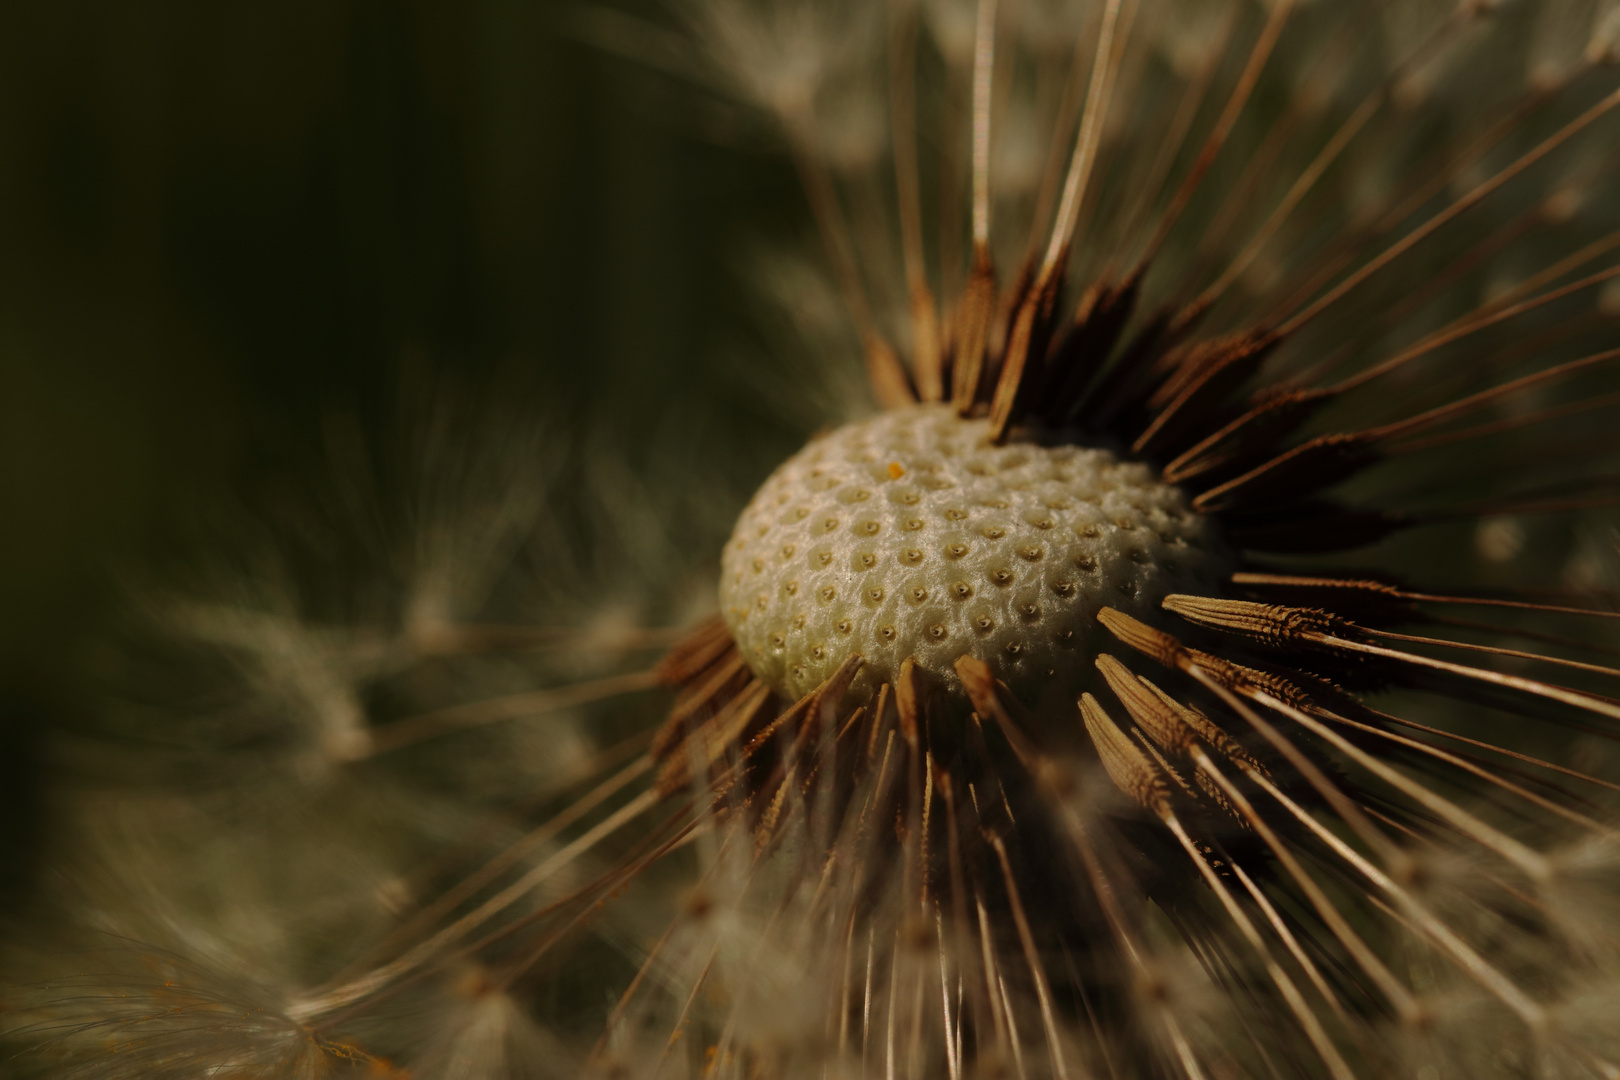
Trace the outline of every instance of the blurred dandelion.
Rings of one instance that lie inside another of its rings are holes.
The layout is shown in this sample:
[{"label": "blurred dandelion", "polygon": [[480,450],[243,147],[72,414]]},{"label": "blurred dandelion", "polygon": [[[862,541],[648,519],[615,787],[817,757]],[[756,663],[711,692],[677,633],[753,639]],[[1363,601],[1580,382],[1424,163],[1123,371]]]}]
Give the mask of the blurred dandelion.
[{"label": "blurred dandelion", "polygon": [[392,504],[353,444],[334,438],[338,499],[314,530],[289,517],[246,571],[147,606],[157,624],[129,669],[189,688],[187,707],[111,715],[74,749],[179,773],[192,791],[86,807],[70,909],[99,951],[57,952],[16,1000],[13,1059],[62,1076],[269,1076],[405,1069],[413,1076],[1620,1076],[1620,834],[1616,830],[1616,440],[1620,8],[1595,0],[1390,4],[1151,0],[894,0],[889,5],[703,0],[660,28],[598,10],[581,27],[771,121],[802,176],[832,285],[781,255],[755,261],[790,308],[822,383],[794,399],[838,402],[855,357],[882,412],[845,416],[765,480],[720,555],[716,615],[662,530],[683,516],[724,532],[735,511],[697,476],[649,486],[602,445],[551,446],[538,419],[416,407]]}]

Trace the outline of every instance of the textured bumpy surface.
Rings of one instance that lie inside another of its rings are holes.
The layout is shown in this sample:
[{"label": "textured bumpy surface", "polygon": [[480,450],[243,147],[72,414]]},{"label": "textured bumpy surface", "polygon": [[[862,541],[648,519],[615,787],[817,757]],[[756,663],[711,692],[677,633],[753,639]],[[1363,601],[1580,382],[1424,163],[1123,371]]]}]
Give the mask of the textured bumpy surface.
[{"label": "textured bumpy surface", "polygon": [[1206,591],[1232,566],[1211,525],[1193,511],[1180,490],[1157,479],[1150,468],[1101,449],[1019,443],[989,445],[986,421],[960,419],[945,405],[916,406],[846,426],[813,442],[773,472],[741,516],[723,556],[720,601],[730,630],[755,673],[786,697],[810,691],[854,651],[866,659],[860,687],[892,680],[908,656],[950,688],[958,685],[952,663],[964,653],[980,658],[1016,689],[1067,691],[1091,674],[1096,611],[1105,604],[1145,618],[1172,591]]}]

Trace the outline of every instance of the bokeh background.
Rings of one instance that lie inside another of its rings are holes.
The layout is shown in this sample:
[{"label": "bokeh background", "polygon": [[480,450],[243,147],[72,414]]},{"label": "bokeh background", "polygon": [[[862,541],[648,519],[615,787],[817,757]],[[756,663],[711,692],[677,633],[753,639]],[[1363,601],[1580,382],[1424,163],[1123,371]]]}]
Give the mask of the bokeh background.
[{"label": "bokeh background", "polygon": [[656,452],[682,402],[699,399],[747,424],[754,404],[735,395],[737,362],[770,365],[739,256],[759,235],[794,235],[804,227],[793,178],[758,137],[671,91],[671,80],[601,44],[601,26],[556,0],[152,0],[0,5],[0,724],[0,818],[5,836],[0,875],[9,894],[27,882],[40,805],[38,734],[75,707],[75,650],[112,605],[130,568],[187,556],[179,525],[210,504],[244,498],[318,440],[323,417],[376,413],[405,369],[478,385],[518,375],[562,415],[595,414],[631,458]]}]

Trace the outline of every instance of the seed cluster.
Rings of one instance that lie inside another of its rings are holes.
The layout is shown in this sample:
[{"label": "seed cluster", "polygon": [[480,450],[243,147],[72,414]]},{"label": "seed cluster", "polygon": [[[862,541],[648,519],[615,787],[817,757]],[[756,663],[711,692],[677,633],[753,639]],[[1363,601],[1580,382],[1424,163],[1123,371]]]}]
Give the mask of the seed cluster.
[{"label": "seed cluster", "polygon": [[845,426],[811,443],[773,472],[741,516],[723,554],[720,602],[729,629],[754,673],[782,695],[795,698],[813,689],[855,651],[866,661],[857,688],[892,680],[907,657],[955,690],[954,660],[970,653],[1015,688],[1067,691],[1090,672],[1098,609],[1106,605],[1146,617],[1168,593],[1205,591],[1232,565],[1211,524],[1194,512],[1181,490],[1158,479],[1145,464],[1123,461],[1107,450],[1027,441],[992,445],[986,420],[960,419],[948,406],[923,404]]}]

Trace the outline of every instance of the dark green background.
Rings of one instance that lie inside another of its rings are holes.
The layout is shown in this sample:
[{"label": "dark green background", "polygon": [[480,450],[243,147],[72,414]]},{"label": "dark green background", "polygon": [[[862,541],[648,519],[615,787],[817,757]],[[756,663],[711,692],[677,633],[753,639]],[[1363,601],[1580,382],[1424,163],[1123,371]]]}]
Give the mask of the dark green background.
[{"label": "dark green background", "polygon": [[479,375],[503,367],[537,371],[555,398],[600,403],[610,393],[629,433],[711,373],[706,357],[747,319],[733,242],[766,217],[796,214],[790,179],[772,155],[705,137],[697,95],[579,38],[571,29],[576,8],[540,0],[416,3],[317,0],[7,5],[0,17],[0,577],[0,637],[10,682],[42,668],[104,588],[104,567],[156,538],[175,501],[202,497],[284,450],[325,408],[364,408],[404,363]]},{"label": "dark green background", "polygon": [[109,605],[119,573],[157,558],[178,557],[172,523],[201,503],[235,497],[316,433],[323,412],[370,410],[405,366],[478,380],[503,368],[528,373],[562,409],[607,411],[629,445],[686,395],[728,392],[710,357],[748,326],[749,295],[736,270],[737,243],[759,229],[795,230],[801,209],[791,178],[767,145],[714,137],[695,93],[582,39],[573,28],[577,8],[544,0],[393,2],[389,0],[68,0],[0,7],[0,698],[7,735],[0,778],[14,826],[26,819],[33,736],[70,702],[74,644]]}]

